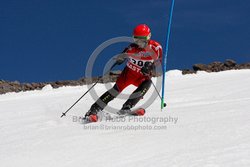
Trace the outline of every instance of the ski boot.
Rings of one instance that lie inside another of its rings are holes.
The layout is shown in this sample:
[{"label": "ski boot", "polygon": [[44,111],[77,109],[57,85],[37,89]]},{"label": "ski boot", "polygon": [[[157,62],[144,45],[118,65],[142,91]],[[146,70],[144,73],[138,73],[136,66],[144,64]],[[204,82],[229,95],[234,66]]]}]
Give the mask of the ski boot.
[{"label": "ski boot", "polygon": [[97,122],[98,120],[98,112],[100,112],[102,110],[99,106],[94,104],[95,105],[91,106],[90,110],[86,113],[84,118],[86,122]]},{"label": "ski boot", "polygon": [[121,110],[120,110],[116,113],[119,115],[128,115],[139,116],[143,116],[145,113],[145,109],[141,108],[136,109],[132,110],[131,111],[131,106],[129,105],[124,105]]},{"label": "ski boot", "polygon": [[123,108],[116,113],[119,115],[129,115],[131,113],[131,109],[129,107],[125,107]]}]

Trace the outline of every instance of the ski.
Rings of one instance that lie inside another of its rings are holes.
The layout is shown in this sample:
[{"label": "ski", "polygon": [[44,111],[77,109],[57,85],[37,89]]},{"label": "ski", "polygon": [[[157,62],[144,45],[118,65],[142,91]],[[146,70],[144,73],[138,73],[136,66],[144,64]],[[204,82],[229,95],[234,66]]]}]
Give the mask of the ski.
[{"label": "ski", "polygon": [[132,110],[129,114],[128,112],[128,117],[129,115],[132,116],[142,116],[145,114],[146,110],[143,108],[139,108]]},{"label": "ski", "polygon": [[143,116],[145,114],[146,110],[143,108],[139,108],[131,110],[131,112],[124,114],[121,115],[117,113],[115,114],[117,115],[112,117],[111,115],[111,119],[124,118],[124,117],[133,116]]},{"label": "ski", "polygon": [[85,117],[81,117],[79,118],[83,121],[80,121],[84,124],[88,124],[91,123],[100,122],[104,120],[110,120],[122,118],[130,116],[143,116],[145,114],[146,110],[143,108],[139,108],[131,110],[131,112],[125,114],[119,115],[121,114],[116,113],[113,115],[110,114],[110,113],[102,111],[102,112],[97,115],[97,117],[91,117],[87,118]]}]

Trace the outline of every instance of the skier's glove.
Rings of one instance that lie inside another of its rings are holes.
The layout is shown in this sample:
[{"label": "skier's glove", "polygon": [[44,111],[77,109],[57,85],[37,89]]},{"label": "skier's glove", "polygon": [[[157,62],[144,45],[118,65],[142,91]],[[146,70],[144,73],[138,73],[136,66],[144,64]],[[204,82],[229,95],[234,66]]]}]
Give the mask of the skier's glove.
[{"label": "skier's glove", "polygon": [[154,63],[150,62],[145,62],[144,66],[141,68],[141,73],[146,76],[152,76],[153,72],[155,68]]},{"label": "skier's glove", "polygon": [[122,59],[117,59],[116,62],[117,65],[120,65],[126,60]]}]

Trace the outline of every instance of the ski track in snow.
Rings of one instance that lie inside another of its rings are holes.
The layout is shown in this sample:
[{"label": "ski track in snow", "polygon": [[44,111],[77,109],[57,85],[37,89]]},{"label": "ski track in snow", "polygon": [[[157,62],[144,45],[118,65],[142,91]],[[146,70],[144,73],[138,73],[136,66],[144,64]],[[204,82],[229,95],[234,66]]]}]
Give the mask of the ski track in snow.
[{"label": "ski track in snow", "polygon": [[[250,70],[235,70],[216,73],[210,73],[200,72],[196,74],[181,76],[181,71],[174,70],[167,73],[166,82],[166,98],[167,106],[162,113],[160,109],[160,101],[158,97],[151,106],[147,109],[145,117],[152,118],[178,118],[176,124],[172,122],[162,123],[142,122],[130,121],[127,117],[125,122],[101,122],[85,125],[78,122],[73,122],[72,116],[83,116],[94,101],[89,94],[85,97],[68,113],[67,117],[60,118],[61,114],[70,106],[87,90],[87,86],[65,87],[54,89],[48,86],[40,91],[35,91],[5,94],[0,96],[0,161],[2,167],[14,167],[18,166],[33,167],[55,167],[110,166],[134,167],[149,166],[177,167],[184,166],[203,167],[250,166],[250,74]],[[167,126],[167,129],[157,130],[90,130],[83,127],[120,126],[130,126],[128,125],[141,126]],[[116,99],[109,104],[119,109],[124,101]],[[99,96],[106,90],[103,84],[98,84],[96,88]],[[129,93],[135,87],[131,87],[125,90]],[[144,98],[149,98],[150,92]],[[150,90],[152,93],[153,85]]]}]

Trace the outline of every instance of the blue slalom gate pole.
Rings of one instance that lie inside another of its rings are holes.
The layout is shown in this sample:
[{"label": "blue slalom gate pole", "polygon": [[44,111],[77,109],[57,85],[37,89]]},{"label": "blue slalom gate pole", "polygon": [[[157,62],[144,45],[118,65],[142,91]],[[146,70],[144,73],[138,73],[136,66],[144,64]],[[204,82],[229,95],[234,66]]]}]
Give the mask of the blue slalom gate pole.
[{"label": "blue slalom gate pole", "polygon": [[163,109],[166,105],[164,101],[165,84],[165,76],[167,65],[167,59],[169,46],[169,42],[171,30],[172,19],[174,6],[175,0],[172,0],[172,2],[170,12],[169,19],[168,28],[166,41],[165,48],[165,52],[163,58],[163,64],[162,69],[163,67],[162,72],[163,72],[162,87],[162,94],[161,105],[161,109]]}]

